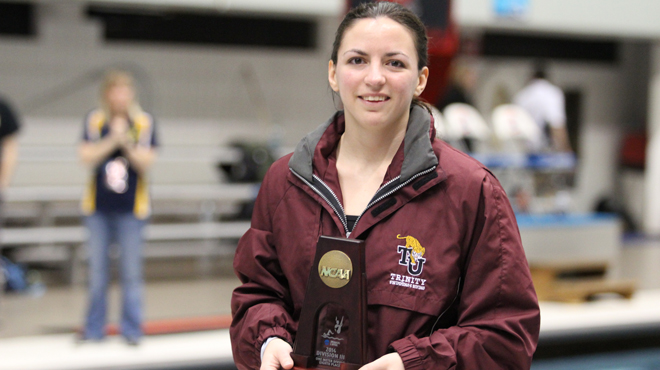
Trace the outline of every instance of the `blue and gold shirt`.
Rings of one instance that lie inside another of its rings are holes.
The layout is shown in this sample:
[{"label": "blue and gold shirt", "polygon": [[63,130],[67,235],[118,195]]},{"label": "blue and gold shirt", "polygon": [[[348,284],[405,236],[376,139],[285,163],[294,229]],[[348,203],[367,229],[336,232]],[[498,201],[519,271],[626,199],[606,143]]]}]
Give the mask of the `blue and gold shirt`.
[{"label": "blue and gold shirt", "polygon": [[[121,150],[117,150],[105,159],[95,170],[85,191],[82,202],[82,212],[88,216],[96,211],[109,212],[133,212],[137,218],[144,219],[150,215],[150,202],[149,189],[146,177],[137,173]],[[131,136],[138,146],[149,148],[158,146],[156,135],[154,118],[149,114],[143,112],[129,121]],[[84,124],[83,141],[92,142],[97,141],[109,134],[108,120],[103,110],[98,109],[91,112],[86,116]]]}]

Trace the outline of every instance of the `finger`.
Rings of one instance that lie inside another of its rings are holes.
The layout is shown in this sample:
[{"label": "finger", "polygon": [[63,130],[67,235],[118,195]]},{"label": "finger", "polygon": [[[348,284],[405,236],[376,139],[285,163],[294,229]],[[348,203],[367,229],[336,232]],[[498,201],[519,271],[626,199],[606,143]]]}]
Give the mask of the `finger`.
[{"label": "finger", "polygon": [[366,364],[358,370],[381,370],[388,369],[387,355],[377,359],[372,362]]},{"label": "finger", "polygon": [[279,367],[276,365],[270,362],[265,361],[261,363],[260,370],[279,370]]},{"label": "finger", "polygon": [[382,361],[380,357],[372,362],[366,364],[359,369],[360,370],[377,370],[383,368],[380,364]]},{"label": "finger", "polygon": [[281,349],[277,354],[277,357],[282,368],[287,369],[287,370],[293,368],[294,363],[290,355],[291,351],[292,350],[288,349],[284,348],[285,349]]}]

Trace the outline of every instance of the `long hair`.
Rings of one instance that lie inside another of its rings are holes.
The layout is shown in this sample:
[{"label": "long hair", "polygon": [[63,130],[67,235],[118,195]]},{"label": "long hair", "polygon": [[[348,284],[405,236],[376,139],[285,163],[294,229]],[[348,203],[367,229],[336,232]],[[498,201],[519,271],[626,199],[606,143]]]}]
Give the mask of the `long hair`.
[{"label": "long hair", "polygon": [[[129,87],[135,92],[135,87],[134,80],[131,74],[122,70],[110,70],[105,75],[100,92],[100,105],[107,119],[111,118],[111,113],[107,98],[107,92],[112,88],[119,85],[125,85]],[[144,112],[135,97],[127,109],[128,118],[133,122],[137,119],[137,117]]]}]

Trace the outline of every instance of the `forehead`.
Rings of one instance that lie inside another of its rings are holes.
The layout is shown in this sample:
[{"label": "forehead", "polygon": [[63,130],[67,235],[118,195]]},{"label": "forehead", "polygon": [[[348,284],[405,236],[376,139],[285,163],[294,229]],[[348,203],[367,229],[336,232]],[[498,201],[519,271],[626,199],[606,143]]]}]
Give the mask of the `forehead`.
[{"label": "forehead", "polygon": [[132,84],[128,81],[114,81],[114,82],[107,85],[107,89],[108,91],[113,90],[111,91],[121,90],[123,91],[128,90],[132,90]]},{"label": "forehead", "polygon": [[345,49],[360,48],[379,49],[383,48],[388,49],[400,49],[415,56],[415,49],[413,35],[409,29],[388,17],[381,16],[376,18],[367,18],[356,20],[351,26],[347,28],[343,36],[339,50]]}]

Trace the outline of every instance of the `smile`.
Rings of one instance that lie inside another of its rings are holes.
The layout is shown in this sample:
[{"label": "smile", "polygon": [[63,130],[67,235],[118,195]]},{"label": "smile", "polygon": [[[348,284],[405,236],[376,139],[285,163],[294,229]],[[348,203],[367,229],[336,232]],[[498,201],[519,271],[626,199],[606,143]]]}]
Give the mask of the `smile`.
[{"label": "smile", "polygon": [[383,96],[361,96],[360,98],[366,101],[373,102],[380,102],[385,101],[389,99],[389,97]]}]

